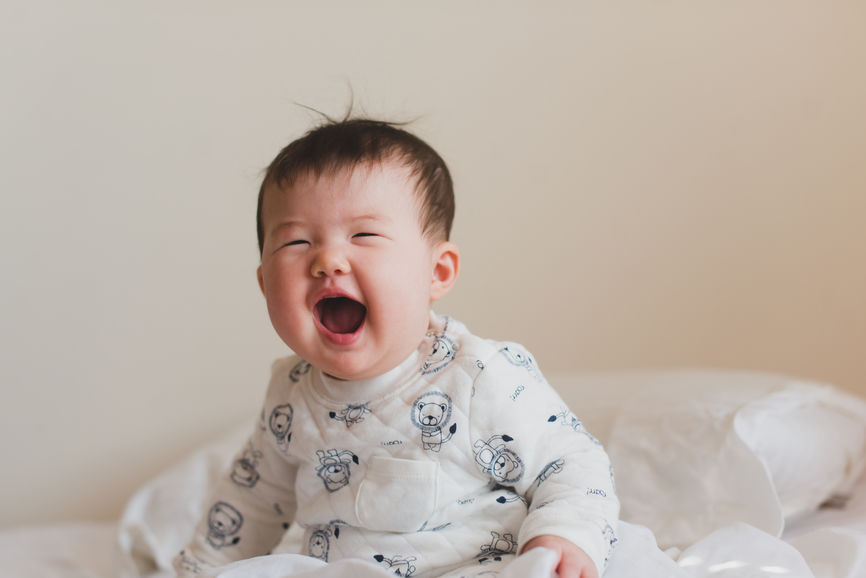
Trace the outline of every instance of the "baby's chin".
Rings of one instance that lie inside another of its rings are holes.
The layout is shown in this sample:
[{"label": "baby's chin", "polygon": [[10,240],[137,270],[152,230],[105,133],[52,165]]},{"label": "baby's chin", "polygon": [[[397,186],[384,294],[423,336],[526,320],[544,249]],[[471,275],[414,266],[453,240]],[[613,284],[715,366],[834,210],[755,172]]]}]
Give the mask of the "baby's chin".
[{"label": "baby's chin", "polygon": [[398,366],[399,362],[392,365],[389,364],[375,365],[367,367],[355,367],[331,366],[324,364],[326,366],[318,368],[326,375],[331,378],[341,381],[360,381],[375,378],[384,374]]},{"label": "baby's chin", "polygon": [[396,368],[418,351],[427,334],[429,317],[416,321],[409,327],[405,324],[382,335],[376,329],[382,326],[381,320],[365,316],[365,320],[373,323],[363,323],[358,330],[361,334],[358,339],[347,345],[335,344],[333,338],[321,331],[320,323],[314,323],[305,339],[283,339],[291,350],[329,377],[342,381],[354,381],[370,379],[380,376]]},{"label": "baby's chin", "polygon": [[356,356],[349,354],[338,355],[339,360],[321,360],[320,366],[311,361],[312,365],[320,370],[329,377],[342,381],[355,381],[371,379],[381,376],[398,367],[417,351],[417,346],[408,350],[396,349],[383,356],[378,356],[374,359],[360,355]]}]

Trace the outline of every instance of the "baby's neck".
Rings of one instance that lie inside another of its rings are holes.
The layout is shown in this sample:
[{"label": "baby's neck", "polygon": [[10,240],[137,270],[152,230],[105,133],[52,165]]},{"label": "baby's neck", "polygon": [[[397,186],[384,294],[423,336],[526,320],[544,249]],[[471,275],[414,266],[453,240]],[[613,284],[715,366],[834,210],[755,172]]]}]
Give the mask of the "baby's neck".
[{"label": "baby's neck", "polygon": [[372,378],[353,380],[338,379],[318,370],[318,389],[327,397],[334,401],[362,403],[374,398],[379,398],[397,389],[408,382],[415,376],[419,374],[418,369],[421,363],[421,356],[417,348],[404,360],[396,366],[388,371]]}]

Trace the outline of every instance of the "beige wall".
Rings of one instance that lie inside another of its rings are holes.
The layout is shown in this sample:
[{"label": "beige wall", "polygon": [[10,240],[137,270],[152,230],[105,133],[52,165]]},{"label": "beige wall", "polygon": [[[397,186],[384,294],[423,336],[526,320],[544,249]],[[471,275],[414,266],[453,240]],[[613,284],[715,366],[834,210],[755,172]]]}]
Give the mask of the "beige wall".
[{"label": "beige wall", "polygon": [[4,269],[0,293],[0,445],[4,467],[0,526],[82,518],[111,519],[137,485],[185,452],[256,412],[271,359],[285,352],[269,326],[255,280],[254,201],[260,170],[289,138],[304,130],[314,117],[293,101],[340,115],[353,87],[356,103],[371,114],[420,119],[412,126],[447,157],[460,195],[455,238],[463,247],[464,269],[458,288],[439,308],[461,318],[480,334],[525,342],[548,372],[674,366],[732,367],[783,372],[832,382],[866,395],[866,111],[865,4],[858,2],[775,1],[611,3],[445,2],[76,2],[19,0],[0,6],[0,257]]}]

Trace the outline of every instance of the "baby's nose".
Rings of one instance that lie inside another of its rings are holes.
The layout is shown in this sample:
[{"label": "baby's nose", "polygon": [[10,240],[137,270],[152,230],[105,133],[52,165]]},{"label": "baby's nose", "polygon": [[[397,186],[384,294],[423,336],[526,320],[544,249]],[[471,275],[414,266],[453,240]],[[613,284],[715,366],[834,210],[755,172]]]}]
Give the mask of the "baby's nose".
[{"label": "baby's nose", "polygon": [[331,249],[324,248],[317,253],[311,267],[311,273],[314,277],[333,276],[333,275],[346,274],[350,272],[350,267],[348,261],[341,252]]}]

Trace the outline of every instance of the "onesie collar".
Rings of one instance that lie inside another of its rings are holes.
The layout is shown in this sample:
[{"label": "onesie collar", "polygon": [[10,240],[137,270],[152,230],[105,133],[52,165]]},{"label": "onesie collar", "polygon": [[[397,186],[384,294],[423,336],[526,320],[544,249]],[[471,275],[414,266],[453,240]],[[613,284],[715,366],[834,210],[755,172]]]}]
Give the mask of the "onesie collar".
[{"label": "onesie collar", "polygon": [[396,367],[381,375],[363,380],[340,380],[329,376],[318,370],[314,371],[313,386],[322,396],[339,405],[344,405],[350,400],[354,402],[365,403],[382,398],[406,385],[419,376],[419,368],[421,360],[419,350],[414,350],[410,356]]}]

